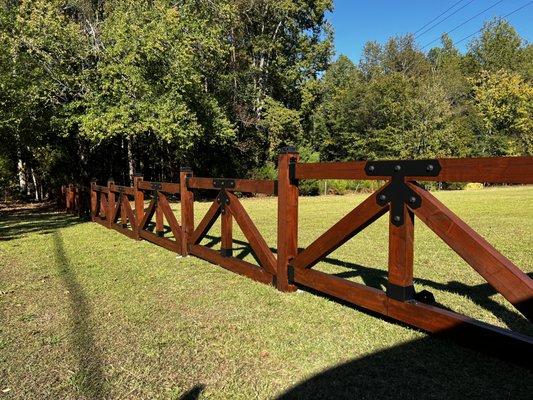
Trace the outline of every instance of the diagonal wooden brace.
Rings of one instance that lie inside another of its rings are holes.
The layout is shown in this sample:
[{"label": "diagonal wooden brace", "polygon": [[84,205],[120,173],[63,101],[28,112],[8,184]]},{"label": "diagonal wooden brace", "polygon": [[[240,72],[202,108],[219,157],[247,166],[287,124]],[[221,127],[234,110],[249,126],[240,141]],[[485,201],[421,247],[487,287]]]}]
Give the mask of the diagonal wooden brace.
[{"label": "diagonal wooden brace", "polygon": [[388,204],[383,206],[379,205],[376,199],[376,192],[365,200],[322,235],[301,252],[291,261],[290,265],[296,268],[311,268],[323,258],[339,247],[351,238],[371,224],[387,212],[389,208]]},{"label": "diagonal wooden brace", "polygon": [[522,313],[529,321],[533,321],[533,280],[499,252],[482,237],[426,190],[412,183],[408,184],[422,199],[422,206],[412,211],[421,220],[482,276],[494,289],[500,293]]}]

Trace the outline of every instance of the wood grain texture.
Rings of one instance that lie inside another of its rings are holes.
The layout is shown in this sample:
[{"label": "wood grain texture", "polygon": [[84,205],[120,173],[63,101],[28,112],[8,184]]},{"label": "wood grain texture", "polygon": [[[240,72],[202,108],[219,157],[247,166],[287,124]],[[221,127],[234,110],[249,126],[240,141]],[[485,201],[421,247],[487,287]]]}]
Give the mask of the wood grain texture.
[{"label": "wood grain texture", "polygon": [[[226,188],[226,190],[247,193],[276,194],[276,181],[270,180],[260,180],[238,179],[234,179],[235,183],[235,188]],[[214,178],[197,177],[189,178],[189,187],[196,189],[219,190],[221,188],[214,187],[213,182]]]},{"label": "wood grain texture", "polygon": [[153,182],[141,180],[138,185],[138,189],[143,190],[152,191],[154,190],[152,186],[153,184],[157,184],[161,185],[161,188],[156,190],[159,190],[160,192],[164,192],[168,194],[176,194],[180,192],[180,184],[178,183],[164,182]]},{"label": "wood grain texture", "polygon": [[143,216],[140,223],[139,222],[138,230],[144,230],[154,215],[157,204],[157,199],[153,198],[150,203]]},{"label": "wood grain texture", "polygon": [[230,211],[249,243],[252,250],[259,260],[261,267],[272,274],[276,274],[276,259],[262,236],[244,208],[237,197],[233,194],[227,191],[227,195],[229,199],[229,204],[225,208]]},{"label": "wood grain texture", "polygon": [[173,212],[171,208],[167,198],[164,194],[160,193],[158,197],[159,197],[159,205],[163,214],[167,221],[174,236],[174,237],[179,244],[179,248],[181,249],[182,229]]},{"label": "wood grain texture", "polygon": [[528,184],[533,183],[533,157],[529,156],[522,157],[496,157],[474,158],[460,158],[438,159],[441,166],[441,171],[437,177],[409,177],[408,180],[433,181],[458,182],[505,183]]},{"label": "wood grain texture", "polygon": [[500,293],[531,321],[533,321],[533,280],[500,253],[483,238],[430,193],[417,185],[408,184],[422,199],[422,206],[414,211],[415,215],[421,220],[482,276],[491,286]]},{"label": "wood grain texture", "polygon": [[254,280],[267,284],[273,284],[273,275],[252,264],[234,257],[224,257],[218,252],[204,246],[196,245],[190,245],[190,253],[195,256],[234,272],[248,277]]},{"label": "wood grain texture", "polygon": [[310,269],[294,268],[294,282],[324,293],[337,298],[362,307],[366,309],[386,315],[387,310],[386,303],[386,294],[382,291],[365,285],[350,281],[318,271]]},{"label": "wood grain texture", "polygon": [[291,265],[297,268],[311,268],[324,257],[336,249],[376,220],[388,211],[388,206],[381,206],[377,204],[375,192],[365,200],[322,235],[301,252],[291,261]]},{"label": "wood grain texture", "polygon": [[182,230],[182,243],[181,247],[183,256],[187,256],[189,253],[188,246],[189,248],[189,237],[194,231],[194,194],[188,187],[187,180],[193,177],[193,171],[186,171],[182,170],[180,173],[180,207]]},{"label": "wood grain texture", "polygon": [[389,283],[399,286],[406,287],[413,285],[414,231],[414,216],[413,212],[404,206],[404,223],[400,226],[395,226],[392,221],[393,216],[391,212],[389,215],[389,246],[388,269],[388,279]]},{"label": "wood grain texture", "polygon": [[189,244],[198,244],[203,238],[211,228],[220,214],[220,204],[215,200],[212,204],[203,218],[194,231],[189,237]]},{"label": "wood grain texture", "polygon": [[233,232],[232,228],[233,218],[230,212],[226,211],[221,214],[221,250],[227,251],[231,252],[233,245]]},{"label": "wood grain texture", "polygon": [[298,210],[299,190],[296,182],[291,180],[289,167],[291,162],[298,166],[299,157],[298,153],[283,153],[278,156],[278,180],[277,245],[276,285],[279,290],[285,292],[292,292],[296,290],[295,286],[288,281],[288,268],[290,260],[297,255],[298,249]]},{"label": "wood grain texture", "polygon": [[144,239],[159,246],[180,254],[180,243],[169,239],[164,237],[157,236],[157,235],[145,230],[140,230],[139,235]]}]

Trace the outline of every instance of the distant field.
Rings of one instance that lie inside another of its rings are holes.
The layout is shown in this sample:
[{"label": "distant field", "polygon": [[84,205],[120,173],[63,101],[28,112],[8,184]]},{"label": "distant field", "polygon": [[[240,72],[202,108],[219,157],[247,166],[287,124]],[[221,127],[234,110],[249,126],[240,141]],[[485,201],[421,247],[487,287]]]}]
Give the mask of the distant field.
[{"label": "distant field", "polygon": [[[478,398],[532,399],[533,373],[413,329],[390,322],[305,291],[286,295],[193,257],[178,259],[173,253],[146,242],[137,242],[93,223],[80,222],[77,218],[49,211],[9,211],[0,215],[0,399],[151,398],[177,399],[188,393],[188,399],[345,398],[371,399],[386,398]],[[430,290],[444,307],[533,336],[533,327],[486,284],[481,277],[418,221],[415,239],[415,287]],[[435,193],[440,199],[525,272],[533,275],[533,186]],[[386,281],[387,249],[387,222],[384,217],[329,256],[315,268],[382,289]],[[303,248],[364,199],[364,195],[305,197],[300,199],[300,244]],[[276,198],[243,199],[243,204],[271,247],[276,245]],[[242,234],[235,228],[235,254],[254,262]],[[210,203],[195,203],[195,216],[198,222]],[[207,240],[217,247],[218,223]]]}]

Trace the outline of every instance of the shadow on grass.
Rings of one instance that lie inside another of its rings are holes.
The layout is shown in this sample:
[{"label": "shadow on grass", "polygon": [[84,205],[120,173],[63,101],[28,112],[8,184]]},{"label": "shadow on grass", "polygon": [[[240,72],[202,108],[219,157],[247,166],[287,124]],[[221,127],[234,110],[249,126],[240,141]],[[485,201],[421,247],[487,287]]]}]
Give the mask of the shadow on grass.
[{"label": "shadow on grass", "polygon": [[277,400],[302,399],[465,399],[530,399],[533,392],[533,372],[464,349],[444,340],[428,337],[409,342],[338,365],[317,374],[296,385],[279,396]]},{"label": "shadow on grass", "polygon": [[78,371],[75,376],[74,383],[87,398],[92,399],[102,399],[106,397],[106,392],[104,384],[104,377],[102,369],[102,364],[98,349],[94,343],[94,335],[90,320],[91,308],[83,289],[77,279],[72,267],[69,262],[64,249],[63,241],[59,232],[55,231],[53,235],[55,250],[56,264],[62,279],[68,292],[70,311],[71,335],[72,346],[76,354],[78,365]]},{"label": "shadow on grass", "polygon": [[[455,281],[450,281],[446,283],[440,283],[421,278],[415,278],[413,283],[423,285],[439,291],[454,293],[467,297],[477,305],[492,313],[504,322],[510,329],[521,332],[529,332],[533,333],[531,323],[517,311],[510,310],[492,298],[497,292],[487,283],[471,286]],[[370,267],[329,257],[322,259],[324,263],[344,268],[346,271],[330,274],[345,279],[360,277],[364,284],[379,289],[384,290],[387,283],[387,271],[374,267]],[[248,243],[243,241],[234,239],[233,242],[240,247],[232,248],[239,251],[234,257],[242,259],[251,254],[257,260],[251,248]],[[208,247],[213,247],[220,242],[220,238],[212,235],[206,235],[208,242],[204,244]],[[274,248],[270,248],[274,254],[278,251]],[[528,276],[533,277],[533,273],[529,273]],[[438,302],[438,292],[436,296]],[[304,250],[300,248],[299,251]]]},{"label": "shadow on grass", "polygon": [[52,206],[47,205],[39,207],[31,206],[14,208],[9,210],[3,209],[0,212],[0,241],[7,241],[19,238],[31,233],[38,232],[42,234],[49,234],[58,229],[84,222],[77,216],[56,211]]},{"label": "shadow on grass", "polygon": [[199,399],[200,396],[205,387],[205,385],[201,384],[197,385],[196,385],[187,392],[181,396],[180,395],[179,400],[194,400]]}]

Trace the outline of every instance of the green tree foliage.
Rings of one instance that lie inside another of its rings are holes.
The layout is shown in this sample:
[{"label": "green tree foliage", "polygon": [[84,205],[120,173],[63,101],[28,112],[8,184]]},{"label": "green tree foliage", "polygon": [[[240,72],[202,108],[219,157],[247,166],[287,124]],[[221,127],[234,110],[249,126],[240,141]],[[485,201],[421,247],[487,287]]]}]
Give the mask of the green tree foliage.
[{"label": "green tree foliage", "polygon": [[531,45],[525,45],[514,29],[506,22],[498,19],[486,23],[481,35],[471,43],[467,54],[461,55],[447,35],[442,36],[442,45],[425,54],[416,49],[412,36],[391,38],[384,46],[374,42],[367,43],[358,67],[343,55],[328,69],[321,80],[319,88],[313,88],[313,93],[318,93],[320,100],[312,119],[311,139],[323,160],[391,158],[418,158],[452,156],[504,155],[531,154],[532,126],[531,72],[533,65]]},{"label": "green tree foliage", "polygon": [[[417,48],[413,35],[392,38],[385,43],[368,42],[358,65],[342,55],[333,63],[332,29],[326,18],[333,0],[219,0],[0,0],[0,162],[0,185],[4,188],[17,184],[23,193],[39,198],[65,181],[87,181],[94,176],[103,181],[110,176],[126,184],[134,172],[142,172],[147,179],[177,179],[180,164],[190,164],[198,174],[267,177],[273,178],[276,156],[280,146],[297,145],[310,160],[331,160],[532,154],[532,109],[533,47],[525,42],[505,20],[488,21],[480,35],[472,41],[466,54],[461,54],[447,35],[442,36],[442,44],[426,53]],[[307,192],[317,192],[316,183],[311,182]]]}]

